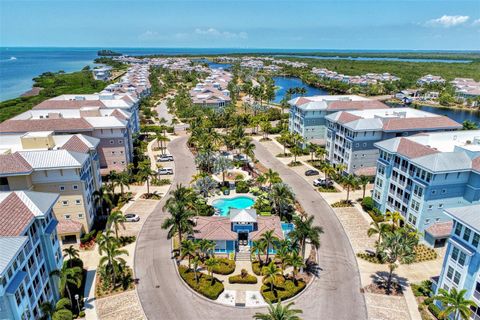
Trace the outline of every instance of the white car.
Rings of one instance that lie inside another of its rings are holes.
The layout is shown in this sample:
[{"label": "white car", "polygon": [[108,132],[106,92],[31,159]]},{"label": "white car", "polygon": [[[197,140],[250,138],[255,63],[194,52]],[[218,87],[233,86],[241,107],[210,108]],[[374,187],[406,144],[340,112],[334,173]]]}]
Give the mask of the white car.
[{"label": "white car", "polygon": [[173,169],[169,167],[166,167],[158,169],[158,174],[161,175],[173,175]]},{"label": "white car", "polygon": [[157,157],[157,161],[159,162],[163,162],[174,161],[174,159],[172,155],[171,155],[163,154],[165,155],[160,155]]},{"label": "white car", "polygon": [[313,185],[316,187],[331,187],[333,186],[333,182],[329,180],[318,178],[320,179],[316,179],[313,181]]},{"label": "white car", "polygon": [[129,222],[137,222],[141,219],[140,218],[138,215],[130,213],[131,214],[125,214],[126,221]]}]

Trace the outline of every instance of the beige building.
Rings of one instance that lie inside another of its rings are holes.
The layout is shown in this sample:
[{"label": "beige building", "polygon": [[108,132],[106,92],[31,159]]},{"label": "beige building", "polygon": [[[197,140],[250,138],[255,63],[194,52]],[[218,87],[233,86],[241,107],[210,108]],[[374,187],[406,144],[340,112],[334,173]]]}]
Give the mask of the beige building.
[{"label": "beige building", "polygon": [[101,182],[99,158],[97,150],[99,143],[98,139],[79,134],[73,135],[55,135],[51,132],[31,132],[26,134],[2,136],[0,140],[0,191],[21,190],[29,190],[43,192],[56,193],[60,195],[53,209],[55,216],[59,222],[58,233],[63,242],[78,242],[81,234],[90,231],[94,223],[97,209],[94,199],[93,193],[101,187]]}]

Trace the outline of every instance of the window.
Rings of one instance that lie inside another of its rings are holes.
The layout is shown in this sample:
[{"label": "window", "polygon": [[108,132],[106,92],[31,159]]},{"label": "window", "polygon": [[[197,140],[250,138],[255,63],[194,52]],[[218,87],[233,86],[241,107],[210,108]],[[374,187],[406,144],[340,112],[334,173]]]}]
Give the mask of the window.
[{"label": "window", "polygon": [[458,271],[455,271],[455,273],[453,281],[456,285],[458,285],[460,281],[461,275]]},{"label": "window", "polygon": [[114,155],[115,153],[115,151],[111,151],[111,154]]},{"label": "window", "polygon": [[78,216],[79,219],[83,219],[84,218],[84,214],[83,213],[79,213]]},{"label": "window", "polygon": [[444,194],[446,194],[447,190],[446,189],[442,189],[441,193]]},{"label": "window", "polygon": [[462,230],[462,226],[461,224],[457,222],[455,228],[455,232],[454,230],[455,235],[460,236]]},{"label": "window", "polygon": [[118,144],[123,144],[123,140],[118,140]]},{"label": "window", "polygon": [[80,205],[81,204],[81,200],[80,199],[76,199],[75,202],[76,205]]},{"label": "window", "polygon": [[71,215],[70,214],[66,214],[65,213],[64,218],[67,220],[71,219]]},{"label": "window", "polygon": [[463,239],[468,242],[470,238],[471,233],[471,229],[467,228],[465,228],[464,235],[463,234]]},{"label": "window", "polygon": [[443,208],[443,204],[438,204],[438,208],[441,209],[439,208]]},{"label": "window", "polygon": [[454,271],[452,267],[450,266],[449,265],[447,272],[447,278],[451,280],[453,276]]},{"label": "window", "polygon": [[436,193],[436,190],[432,190],[431,193],[433,195],[437,194]]},{"label": "window", "polygon": [[60,191],[64,191],[65,190],[65,186],[61,186],[59,187]]},{"label": "window", "polygon": [[433,205],[429,205],[428,208],[428,210],[432,210],[433,209]]},{"label": "window", "polygon": [[114,144],[114,140],[110,140],[109,142],[110,144]]},{"label": "window", "polygon": [[68,200],[63,200],[62,203],[63,206],[68,206]]},{"label": "window", "polygon": [[477,247],[480,241],[480,235],[476,233],[475,232],[473,237],[472,244],[475,247]]},{"label": "window", "polygon": [[78,190],[78,185],[74,185],[72,186],[73,190]]}]

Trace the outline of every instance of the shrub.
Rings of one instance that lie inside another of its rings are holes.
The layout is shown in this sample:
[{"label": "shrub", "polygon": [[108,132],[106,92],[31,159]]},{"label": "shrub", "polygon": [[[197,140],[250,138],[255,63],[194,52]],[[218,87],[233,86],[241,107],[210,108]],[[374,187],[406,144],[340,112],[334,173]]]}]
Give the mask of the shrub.
[{"label": "shrub", "polygon": [[430,303],[428,306],[429,311],[438,319],[440,320],[444,320],[445,318],[440,316],[440,314],[441,310],[433,303]]},{"label": "shrub", "polygon": [[198,282],[195,279],[195,273],[191,270],[186,267],[181,265],[178,268],[180,275],[185,282],[194,290],[204,296],[215,301],[224,290],[224,286],[218,279],[214,278],[214,283],[215,284],[211,285],[211,277],[201,272],[197,272]]},{"label": "shrub", "polygon": [[256,276],[248,274],[247,270],[243,269],[241,270],[241,274],[232,276],[228,278],[229,283],[233,284],[237,283],[246,284],[256,284],[258,280]]},{"label": "shrub", "polygon": [[249,191],[249,186],[247,182],[245,181],[237,181],[235,185],[236,185],[236,193],[248,193]]},{"label": "shrub", "polygon": [[[261,289],[261,293],[265,300],[274,303],[288,299],[295,296],[305,288],[307,284],[303,280],[299,280],[295,281],[290,279],[286,280],[282,281],[278,281],[274,287],[274,292],[270,291],[270,280],[265,281],[265,282]],[[282,276],[278,278],[283,278]]]},{"label": "shrub", "polygon": [[156,186],[162,186],[171,184],[171,180],[169,179],[163,178],[165,179],[159,179],[155,178],[151,180],[151,185]]},{"label": "shrub", "polygon": [[434,249],[426,247],[425,245],[421,244],[420,244],[415,247],[416,258],[415,256],[415,262],[421,262],[425,261],[434,260],[437,258],[437,254]]},{"label": "shrub", "polygon": [[293,167],[302,165],[303,164],[299,161],[292,161],[289,163],[288,164],[289,167]]},{"label": "shrub", "polygon": [[288,157],[292,157],[292,154],[290,153],[280,153],[275,156],[281,158]]},{"label": "shrub", "polygon": [[85,244],[92,241],[93,240],[95,240],[96,236],[96,230],[95,230],[90,231],[90,232],[83,235],[80,240],[81,244]]},{"label": "shrub", "polygon": [[374,209],[374,202],[372,198],[370,197],[364,197],[361,204],[362,206],[365,211],[369,211]]},{"label": "shrub", "polygon": [[340,191],[335,188],[336,187],[330,186],[332,187],[319,187],[318,190],[320,192],[331,193],[335,193]]},{"label": "shrub", "polygon": [[218,258],[219,264],[218,264],[212,269],[213,273],[224,275],[227,275],[233,273],[235,269],[236,265],[234,260],[230,260],[226,258]]},{"label": "shrub", "polygon": [[83,269],[84,264],[82,260],[79,258],[72,258],[74,259],[69,259],[64,261],[64,264],[66,264],[71,268],[76,267],[80,267],[78,268]]},{"label": "shrub", "polygon": [[119,238],[120,246],[122,247],[132,243],[135,242],[136,238],[136,236],[120,236]]},{"label": "shrub", "polygon": [[357,253],[357,257],[358,257],[371,263],[380,264],[382,263],[376,255],[372,255],[364,252],[359,252],[361,253]]},{"label": "shrub", "polygon": [[349,202],[348,200],[348,202],[344,200],[343,200],[336,202],[332,204],[331,203],[331,207],[335,208],[352,207],[353,207],[353,205],[350,200]]},{"label": "shrub", "polygon": [[252,261],[252,269],[255,274],[261,276],[262,274],[262,272],[259,261]]},{"label": "shrub", "polygon": [[[429,280],[425,280],[418,284],[411,284],[411,287],[413,292],[416,297],[421,296],[430,297],[430,296],[432,293],[432,288],[431,290],[432,282]],[[425,303],[428,304],[430,303]]]}]

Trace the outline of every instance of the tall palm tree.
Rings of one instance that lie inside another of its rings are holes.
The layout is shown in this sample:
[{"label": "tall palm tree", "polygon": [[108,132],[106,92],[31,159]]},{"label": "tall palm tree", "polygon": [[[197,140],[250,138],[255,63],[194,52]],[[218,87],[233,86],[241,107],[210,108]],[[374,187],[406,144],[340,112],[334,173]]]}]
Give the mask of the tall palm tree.
[{"label": "tall palm tree", "polygon": [[164,207],[163,206],[163,210],[167,209],[170,204],[175,203],[181,203],[190,208],[192,207],[192,203],[196,200],[196,196],[194,191],[191,189],[186,187],[181,184],[180,184],[178,185],[177,185],[175,190],[171,191],[170,194],[171,195],[167,200]]},{"label": "tall palm tree", "polygon": [[257,254],[257,258],[260,266],[264,265],[263,264],[263,262],[261,258],[261,254],[263,254],[267,248],[267,244],[263,241],[259,240],[255,241],[253,241],[252,244],[251,252]]},{"label": "tall palm tree", "polygon": [[196,283],[198,284],[199,279],[198,276],[198,270],[197,270],[201,260],[200,261],[200,257],[197,255],[195,255],[192,261],[193,265],[193,269]]},{"label": "tall palm tree", "polygon": [[305,254],[306,240],[309,239],[312,246],[316,248],[320,247],[320,236],[323,232],[323,228],[319,226],[314,226],[314,216],[309,216],[305,218],[295,217],[294,218],[295,229],[290,232],[289,236],[298,241],[300,247],[302,259],[305,260]]},{"label": "tall palm tree", "polygon": [[396,211],[390,212],[392,211],[387,211],[386,214],[386,220],[391,222],[392,229],[396,229],[400,226],[400,222],[404,220],[404,219],[400,212]]},{"label": "tall palm tree", "polygon": [[69,267],[72,267],[72,263],[74,259],[78,259],[79,257],[79,250],[73,247],[73,245],[71,245],[67,248],[63,249],[64,254],[63,257],[68,257],[68,263]]},{"label": "tall palm tree", "polygon": [[336,172],[339,176],[340,175],[347,169],[347,165],[343,163],[339,163],[335,165]]},{"label": "tall palm tree", "polygon": [[452,288],[449,293],[446,289],[439,289],[439,294],[433,297],[438,300],[442,303],[443,309],[440,313],[440,316],[444,318],[449,318],[453,315],[453,320],[461,320],[459,319],[467,320],[469,319],[472,311],[471,311],[470,307],[478,307],[474,301],[466,299],[465,296],[467,290],[463,289],[458,292],[456,288]]},{"label": "tall palm tree", "polygon": [[276,277],[281,274],[281,270],[277,267],[275,263],[273,261],[268,264],[268,265],[263,267],[262,269],[262,273],[264,277],[264,281],[269,280],[270,280],[270,289],[272,293],[276,282]]},{"label": "tall palm tree", "polygon": [[205,265],[207,268],[207,272],[208,270],[210,277],[211,275],[211,285],[213,285],[215,280],[215,279],[213,275],[213,269],[219,264],[219,260],[213,257],[208,259],[205,261]]},{"label": "tall palm tree", "polygon": [[109,176],[113,183],[119,186],[121,191],[121,195],[123,198],[124,194],[124,187],[131,188],[129,187],[130,179],[130,173],[127,169],[121,172],[117,172],[114,170],[112,171],[111,171]]},{"label": "tall palm tree", "polygon": [[195,189],[205,198],[206,198],[215,190],[217,186],[217,182],[207,175],[199,178],[195,181]]},{"label": "tall palm tree", "polygon": [[255,161],[255,155],[254,151],[256,147],[254,143],[253,143],[251,139],[244,139],[243,146],[243,150],[244,154],[250,158],[254,163]]},{"label": "tall palm tree", "polygon": [[326,151],[324,147],[317,146],[317,148],[315,150],[315,157],[320,158],[322,160],[324,160],[325,154],[326,156]]},{"label": "tall palm tree", "polygon": [[386,287],[387,294],[391,289],[393,271],[398,267],[398,263],[403,263],[408,264],[413,262],[415,258],[415,247],[418,243],[418,238],[410,235],[406,229],[400,229],[402,228],[394,230],[393,232],[388,232],[383,236],[381,241],[378,246],[379,255],[384,262],[388,263],[389,271]]},{"label": "tall palm tree", "polygon": [[139,169],[137,173],[137,175],[140,181],[145,182],[146,182],[147,186],[147,194],[150,194],[150,180],[151,178],[156,176],[157,174],[156,172],[152,170],[149,163],[147,164],[149,165],[146,164],[139,167]]},{"label": "tall palm tree", "polygon": [[167,209],[170,214],[170,217],[166,218],[162,224],[162,229],[169,229],[168,234],[168,239],[170,239],[176,234],[178,234],[180,244],[182,241],[182,235],[185,233],[192,233],[193,229],[194,223],[192,219],[194,215],[192,211],[186,207],[186,204],[179,202],[171,202],[167,204]]},{"label": "tall palm tree", "polygon": [[293,267],[292,274],[293,279],[296,280],[297,275],[299,270],[305,266],[304,259],[298,253],[294,252],[292,252],[287,258],[286,262]]},{"label": "tall palm tree", "polygon": [[215,158],[214,165],[214,172],[217,173],[222,173],[222,183],[225,183],[225,175],[227,171],[233,168],[233,161],[225,157],[221,156]]},{"label": "tall palm tree", "polygon": [[198,248],[200,251],[202,256],[200,257],[203,259],[204,259],[210,256],[210,253],[214,252],[216,245],[214,241],[205,239],[201,239],[198,243]]},{"label": "tall palm tree", "polygon": [[96,204],[97,208],[100,207],[103,215],[107,215],[108,210],[113,206],[112,198],[112,194],[107,191],[104,187],[100,187],[98,190],[94,191],[92,195],[93,195],[94,201]]},{"label": "tall palm tree", "polygon": [[367,235],[370,237],[376,234],[378,234],[378,238],[377,243],[380,243],[382,239],[382,236],[387,232],[392,230],[388,224],[375,221],[374,221],[370,223],[370,227],[367,231]]},{"label": "tall palm tree", "polygon": [[126,222],[126,219],[123,213],[119,210],[114,210],[109,216],[107,222],[109,225],[113,225],[115,233],[115,235],[117,240],[119,239],[118,232],[120,226],[125,230],[124,222]]},{"label": "tall palm tree", "polygon": [[260,241],[264,242],[266,245],[266,263],[269,263],[269,253],[270,247],[273,247],[278,243],[279,239],[279,238],[274,235],[274,230],[267,230],[269,231],[265,231],[261,236]]},{"label": "tall palm tree", "polygon": [[281,182],[281,179],[279,173],[271,169],[268,169],[268,171],[264,173],[264,176],[266,180],[269,184],[269,188],[273,187],[272,186],[272,184]]},{"label": "tall palm tree", "polygon": [[50,276],[58,278],[58,285],[60,294],[64,297],[66,292],[71,302],[72,300],[71,292],[69,288],[69,284],[76,286],[78,288],[80,287],[82,279],[82,269],[79,267],[68,268],[67,264],[63,264],[62,269],[53,270],[50,274]]},{"label": "tall palm tree", "polygon": [[264,313],[254,313],[256,314],[252,317],[257,320],[302,320],[298,315],[304,313],[299,309],[289,309],[295,303],[291,302],[286,305],[282,305],[280,301],[274,306],[268,301],[269,308],[268,313],[262,314]]},{"label": "tall palm tree", "polygon": [[334,167],[330,164],[329,163],[325,163],[322,168],[323,173],[324,172],[326,179],[326,180],[330,180],[336,173],[336,171]]},{"label": "tall palm tree", "polygon": [[370,182],[370,178],[366,176],[362,175],[358,178],[358,184],[362,186],[363,196],[362,194],[362,199],[365,198],[366,192],[366,187]]},{"label": "tall palm tree", "polygon": [[278,260],[280,260],[281,271],[282,273],[283,274],[285,270],[285,264],[287,263],[290,252],[288,246],[281,245],[277,250],[275,256]]},{"label": "tall palm tree", "polygon": [[180,249],[181,259],[183,259],[188,256],[188,264],[190,270],[191,268],[191,258],[193,258],[196,254],[197,248],[198,250],[198,245],[192,241],[190,240],[183,240],[181,243]]},{"label": "tall palm tree", "polygon": [[294,200],[294,195],[293,191],[290,186],[284,183],[276,183],[271,186],[270,198],[272,202],[273,207],[275,211],[279,216],[281,221],[283,217],[283,213],[289,208],[289,206],[293,204]]},{"label": "tall palm tree", "polygon": [[343,187],[347,189],[346,202],[349,202],[349,198],[350,192],[351,190],[355,190],[358,186],[358,181],[356,177],[354,175],[350,174],[342,178],[341,183]]},{"label": "tall palm tree", "polygon": [[118,277],[118,273],[120,266],[124,266],[126,262],[121,256],[125,255],[129,255],[128,251],[124,249],[119,249],[119,244],[116,238],[112,236],[112,230],[107,230],[106,232],[101,234],[97,239],[99,253],[101,256],[99,263],[101,266],[105,265],[107,269],[112,275],[112,282],[114,286],[117,282]]},{"label": "tall palm tree", "polygon": [[72,302],[67,298],[62,298],[55,304],[49,302],[45,302],[40,305],[40,307],[42,314],[39,320],[69,320],[73,319],[73,314],[71,310],[70,310],[72,306]]}]

